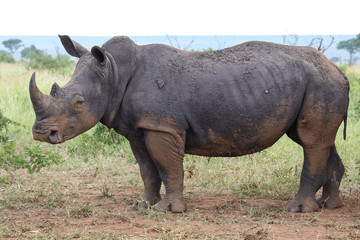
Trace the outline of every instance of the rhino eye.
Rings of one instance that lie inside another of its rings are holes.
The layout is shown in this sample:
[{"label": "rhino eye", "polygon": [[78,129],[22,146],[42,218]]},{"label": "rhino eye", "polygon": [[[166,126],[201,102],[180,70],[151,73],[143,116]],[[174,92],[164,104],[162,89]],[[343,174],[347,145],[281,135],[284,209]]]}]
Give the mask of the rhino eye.
[{"label": "rhino eye", "polygon": [[85,101],[84,102],[84,98],[80,96],[75,96],[72,102],[73,108],[75,111],[80,112],[83,110]]}]

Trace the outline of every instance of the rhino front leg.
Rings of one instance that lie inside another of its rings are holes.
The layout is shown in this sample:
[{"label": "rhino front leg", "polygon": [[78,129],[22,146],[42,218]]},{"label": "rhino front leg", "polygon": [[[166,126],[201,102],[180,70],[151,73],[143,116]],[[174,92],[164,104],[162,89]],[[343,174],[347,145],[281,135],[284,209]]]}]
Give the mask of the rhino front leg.
[{"label": "rhino front leg", "polygon": [[155,205],[155,209],[161,211],[182,212],[186,212],[186,204],[183,198],[183,179],[184,181],[183,163],[185,143],[184,139],[181,134],[156,131],[146,131],[144,135],[145,139],[145,143],[149,153],[156,165],[159,171],[161,180],[164,182],[166,192],[163,199]]},{"label": "rhino front leg", "polygon": [[131,145],[132,150],[140,169],[141,176],[144,184],[144,192],[142,198],[134,202],[133,207],[136,209],[142,209],[147,208],[149,204],[154,205],[161,200],[160,192],[161,184],[161,179],[157,168],[155,164],[146,150],[141,150],[132,144]]}]

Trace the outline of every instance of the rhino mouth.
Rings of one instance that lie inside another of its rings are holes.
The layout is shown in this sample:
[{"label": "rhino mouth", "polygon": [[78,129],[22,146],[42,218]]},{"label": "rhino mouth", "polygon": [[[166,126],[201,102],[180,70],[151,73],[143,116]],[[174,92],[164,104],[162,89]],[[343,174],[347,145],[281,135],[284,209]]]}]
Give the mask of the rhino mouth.
[{"label": "rhino mouth", "polygon": [[48,131],[33,129],[33,137],[34,139],[39,141],[46,142],[53,144],[57,144],[62,142],[61,139],[59,132],[57,129],[48,130]]}]

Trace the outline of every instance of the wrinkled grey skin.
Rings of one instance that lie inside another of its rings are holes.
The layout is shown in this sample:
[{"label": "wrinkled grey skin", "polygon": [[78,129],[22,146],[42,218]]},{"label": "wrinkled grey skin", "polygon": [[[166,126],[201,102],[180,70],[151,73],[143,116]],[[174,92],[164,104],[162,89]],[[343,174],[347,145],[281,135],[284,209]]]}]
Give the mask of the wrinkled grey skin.
[{"label": "wrinkled grey skin", "polygon": [[[99,121],[128,139],[139,166],[144,185],[143,201],[137,201],[133,207],[142,208],[150,204],[160,211],[186,212],[186,204],[183,198],[183,158],[185,153],[207,156],[239,156],[260,151],[270,146],[285,134],[304,148],[304,163],[298,193],[285,209],[289,211],[313,212],[322,207],[335,208],[343,205],[338,189],[345,169],[336,150],[334,142],[338,128],[347,115],[349,84],[347,78],[327,59],[320,53],[310,47],[293,47],[261,42],[249,42],[226,49],[212,52],[186,52],[164,45],[137,46],[128,37],[113,37],[101,47],[94,46],[90,52],[67,36],[59,36],[69,55],[80,58],[73,75],[68,84],[61,88],[55,83],[49,96],[40,92],[36,86],[34,74],[30,82],[30,94],[36,115],[33,133],[34,139],[55,144],[64,142],[91,128]],[[161,198],[159,191],[162,182],[165,186],[165,196]],[[322,198],[316,200],[314,195],[322,187]]]}]

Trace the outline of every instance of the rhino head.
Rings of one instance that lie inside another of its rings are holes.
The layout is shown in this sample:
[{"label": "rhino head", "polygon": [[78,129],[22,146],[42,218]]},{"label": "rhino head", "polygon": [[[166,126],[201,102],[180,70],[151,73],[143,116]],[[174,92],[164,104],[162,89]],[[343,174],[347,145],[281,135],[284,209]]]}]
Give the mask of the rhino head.
[{"label": "rhino head", "polygon": [[53,84],[49,95],[45,95],[38,89],[35,79],[35,73],[32,75],[29,86],[30,96],[36,116],[36,119],[32,129],[34,139],[54,144],[61,143],[74,137],[86,131],[94,126],[104,115],[108,105],[110,86],[108,82],[113,73],[111,63],[107,54],[103,48],[95,46],[89,51],[76,42],[72,40],[67,36],[59,36],[67,52],[72,56],[80,58],[78,62],[74,73],[69,82],[62,88],[56,83]]}]

